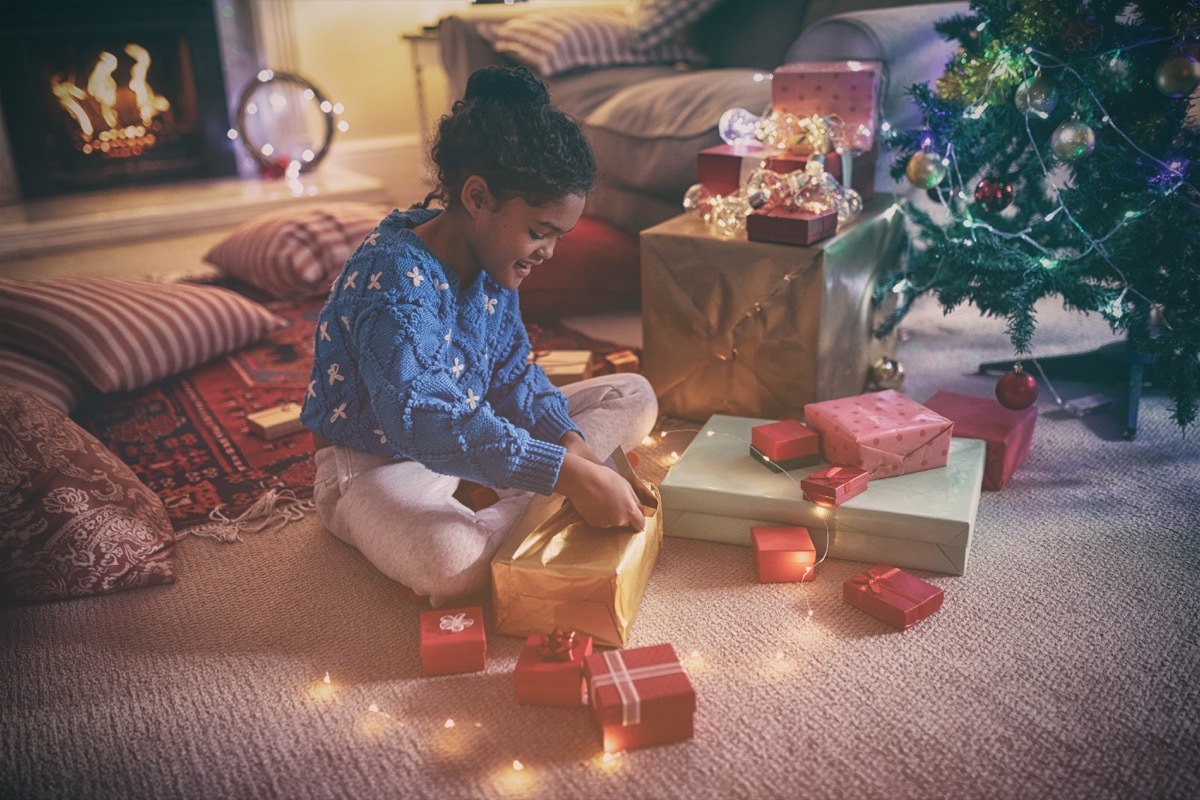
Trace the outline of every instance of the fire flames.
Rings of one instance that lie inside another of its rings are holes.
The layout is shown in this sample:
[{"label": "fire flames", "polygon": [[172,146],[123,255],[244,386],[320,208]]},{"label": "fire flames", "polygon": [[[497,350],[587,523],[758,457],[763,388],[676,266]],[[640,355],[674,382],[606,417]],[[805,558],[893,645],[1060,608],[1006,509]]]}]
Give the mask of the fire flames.
[{"label": "fire flames", "polygon": [[83,89],[72,79],[52,78],[50,88],[60,104],[79,126],[79,149],[86,154],[97,153],[105,157],[123,157],[138,156],[155,145],[158,139],[155,132],[161,128],[160,116],[171,108],[170,102],[154,91],[147,81],[151,60],[149,50],[131,42],[123,50],[133,61],[125,86],[119,84],[116,75],[119,64],[118,56],[106,51],[101,51]]}]

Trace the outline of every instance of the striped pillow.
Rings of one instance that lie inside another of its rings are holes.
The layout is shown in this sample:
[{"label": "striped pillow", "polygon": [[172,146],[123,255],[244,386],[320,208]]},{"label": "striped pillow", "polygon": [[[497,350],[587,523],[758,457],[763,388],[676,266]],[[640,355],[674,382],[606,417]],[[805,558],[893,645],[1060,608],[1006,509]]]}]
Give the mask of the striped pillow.
[{"label": "striped pillow", "polygon": [[298,211],[290,210],[268,214],[248,221],[209,250],[204,259],[227,275],[251,285],[277,298],[293,298],[325,294],[346,261],[364,239],[390,211],[390,207],[374,204],[346,202],[328,204]]},{"label": "striped pillow", "polygon": [[679,62],[702,63],[705,59],[700,53],[689,47],[673,42],[664,42],[652,47],[632,49],[627,42],[628,26],[624,13],[618,10],[539,12],[519,15],[496,26],[481,25],[477,28],[481,36],[491,42],[495,51],[531,68],[545,78],[575,69],[627,65],[666,64]]},{"label": "striped pillow", "polygon": [[82,277],[58,280],[32,281],[0,279],[0,336],[4,344],[45,357],[72,369],[101,392],[135,389],[194,367],[214,357],[242,346],[287,323],[260,305],[234,292],[207,285]]},{"label": "striped pillow", "polygon": [[77,377],[48,362],[0,346],[0,384],[33,394],[68,416],[82,401],[83,387]]},{"label": "striped pillow", "polygon": [[[641,0],[632,12],[628,33],[629,45],[637,50],[659,46],[676,36],[688,26],[701,18],[724,0]],[[747,13],[754,13],[754,9],[747,9]]]}]

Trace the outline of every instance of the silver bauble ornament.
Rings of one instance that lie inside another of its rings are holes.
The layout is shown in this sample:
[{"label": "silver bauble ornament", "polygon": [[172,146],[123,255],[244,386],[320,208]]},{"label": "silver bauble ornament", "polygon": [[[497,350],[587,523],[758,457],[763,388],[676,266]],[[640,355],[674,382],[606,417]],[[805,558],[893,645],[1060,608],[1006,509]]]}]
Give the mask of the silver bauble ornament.
[{"label": "silver bauble ornament", "polygon": [[1168,97],[1177,98],[1190,96],[1200,83],[1200,62],[1192,55],[1185,53],[1181,53],[1167,58],[1157,68],[1155,76],[1155,82],[1159,91]]},{"label": "silver bauble ornament", "polygon": [[1018,109],[1024,113],[1034,113],[1044,118],[1050,114],[1057,105],[1058,99],[1056,89],[1053,81],[1041,75],[1023,81],[1018,87],[1014,99],[1014,103]]},{"label": "silver bauble ornament", "polygon": [[1051,135],[1050,143],[1052,150],[1061,158],[1067,161],[1075,161],[1092,153],[1095,146],[1095,134],[1092,128],[1086,124],[1076,119],[1064,121]]},{"label": "silver bauble ornament", "polygon": [[872,385],[880,389],[899,389],[904,382],[905,372],[903,365],[897,359],[884,355],[875,360],[872,365],[870,375]]},{"label": "silver bauble ornament", "polygon": [[929,152],[918,152],[911,157],[906,167],[906,176],[913,185],[921,189],[929,189],[941,183],[947,172],[940,155]]}]

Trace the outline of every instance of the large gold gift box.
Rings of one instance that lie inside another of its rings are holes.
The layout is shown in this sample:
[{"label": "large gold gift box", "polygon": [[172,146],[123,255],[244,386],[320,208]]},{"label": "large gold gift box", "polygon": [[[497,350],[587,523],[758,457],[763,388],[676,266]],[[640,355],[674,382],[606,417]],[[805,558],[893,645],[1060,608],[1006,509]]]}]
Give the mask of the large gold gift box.
[{"label": "large gold gift box", "polygon": [[903,256],[905,241],[903,217],[884,197],[868,202],[860,218],[831,238],[805,246],[760,242],[710,235],[701,220],[685,214],[640,232],[643,338],[642,372],[656,389],[662,414],[704,422],[713,414],[776,419],[800,416],[806,403],[859,394],[866,388],[871,364],[881,355],[892,355],[894,340],[878,341],[871,333],[885,310],[872,308],[872,295],[878,274]]},{"label": "large gold gift box", "polygon": [[559,495],[535,496],[492,561],[492,573],[496,630],[502,634],[520,636],[546,633],[557,628],[591,636],[596,644],[619,647],[625,644],[662,544],[662,518],[658,489],[636,478],[622,451],[612,454],[617,468],[633,485],[647,520],[644,531],[594,528],[586,523],[570,503]]}]

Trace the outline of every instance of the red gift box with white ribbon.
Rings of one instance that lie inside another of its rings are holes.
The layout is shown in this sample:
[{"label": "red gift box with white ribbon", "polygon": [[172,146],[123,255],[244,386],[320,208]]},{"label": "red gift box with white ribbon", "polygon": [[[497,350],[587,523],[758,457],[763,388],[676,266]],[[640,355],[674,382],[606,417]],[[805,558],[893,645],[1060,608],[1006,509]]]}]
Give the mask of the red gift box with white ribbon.
[{"label": "red gift box with white ribbon", "polygon": [[846,580],[843,585],[843,595],[844,601],[881,619],[897,628],[904,630],[937,611],[943,604],[943,590],[895,567],[885,564],[879,564]]},{"label": "red gift box with white ribbon", "polygon": [[583,661],[593,651],[593,638],[575,632],[556,629],[549,634],[528,636],[514,669],[513,678],[519,704],[570,707],[580,707],[586,703],[586,684],[583,674]]},{"label": "red gift box with white ribbon", "polygon": [[461,608],[428,611],[420,613],[420,651],[423,673],[427,676],[467,673],[481,671],[486,668],[486,640],[482,607]]},{"label": "red gift box with white ribbon", "polygon": [[606,753],[684,741],[693,737],[693,720],[696,703],[694,688],[672,645],[663,644],[625,650],[613,650],[587,656],[584,663],[589,685],[593,713],[602,730],[603,748]]}]

